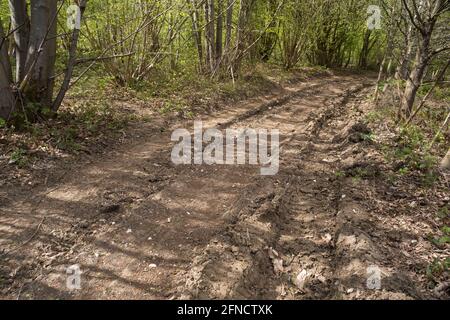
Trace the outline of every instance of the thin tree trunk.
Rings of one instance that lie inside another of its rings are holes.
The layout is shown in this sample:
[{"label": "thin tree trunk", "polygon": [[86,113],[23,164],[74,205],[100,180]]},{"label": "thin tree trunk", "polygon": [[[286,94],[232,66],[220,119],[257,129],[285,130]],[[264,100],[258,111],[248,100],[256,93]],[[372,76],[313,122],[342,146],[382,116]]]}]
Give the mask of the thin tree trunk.
[{"label": "thin tree trunk", "polygon": [[209,16],[209,8],[208,1],[205,1],[204,5],[205,23],[205,40],[206,60],[206,67],[210,69],[211,61],[210,39],[209,24],[210,19]]},{"label": "thin tree trunk", "polygon": [[[435,0],[432,11],[420,17],[416,11],[416,17],[413,16],[408,8],[406,0],[403,0],[404,5],[409,11],[411,21],[417,28],[420,39],[416,54],[415,62],[411,73],[407,81],[404,93],[402,106],[405,110],[407,116],[409,117],[412,113],[413,107],[417,92],[422,82],[426,69],[432,58],[430,54],[430,44],[437,19],[440,13],[445,12],[442,10],[448,10],[449,6],[448,1],[443,6],[443,0]],[[415,0],[412,5],[416,5]]]},{"label": "thin tree trunk", "polygon": [[201,32],[199,29],[199,19],[197,7],[197,3],[195,0],[191,0],[192,10],[191,16],[193,32],[195,43],[196,44],[199,64],[199,71],[202,72],[203,70],[203,53],[202,36]]},{"label": "thin tree trunk", "polygon": [[205,9],[206,31],[205,33],[206,35],[207,61],[206,60],[210,73],[214,72],[215,60],[215,23],[214,25],[215,17],[215,11],[214,0],[207,0],[205,3]]},{"label": "thin tree trunk", "polygon": [[438,76],[433,85],[424,97],[414,112],[409,118],[405,126],[408,126],[425,104],[425,103],[438,84],[444,77],[446,73],[446,71],[450,65],[450,59],[440,72]]},{"label": "thin tree trunk", "polygon": [[405,89],[403,97],[403,102],[402,104],[407,117],[411,115],[413,107],[417,92],[422,82],[423,77],[427,66],[429,61],[428,57],[428,53],[430,40],[430,35],[424,36],[424,38],[416,53],[416,57],[412,72],[408,78]]},{"label": "thin tree trunk", "polygon": [[[56,98],[52,105],[52,111],[56,113],[61,105],[66,93],[70,86],[70,80],[71,80],[76,61],[78,41],[80,33],[79,29],[76,28],[73,30],[71,43],[69,51],[69,59],[67,65],[67,70],[63,82]],[[85,11],[87,0],[80,0],[80,20],[81,20]]]},{"label": "thin tree trunk", "polygon": [[[176,68],[177,58],[175,52],[175,48],[174,41],[171,40],[170,43],[169,47],[170,55],[170,64],[171,70],[175,70]],[[176,35],[176,30],[174,30],[174,20],[175,22],[174,14],[172,11],[169,15],[169,32],[168,37],[169,39],[173,39]]]},{"label": "thin tree trunk", "polygon": [[386,52],[385,54],[382,61],[380,65],[379,71],[377,79],[376,86],[374,94],[374,100],[376,106],[378,102],[379,89],[379,85],[381,81],[382,76],[384,71],[384,67],[386,60]]},{"label": "thin tree trunk", "polygon": [[[50,29],[47,38],[47,45],[45,48],[44,54],[47,54],[47,65],[46,86],[46,90],[43,97],[42,103],[47,107],[51,108],[53,99],[54,88],[55,82],[55,68],[57,49],[57,44],[56,40],[57,34],[57,22],[52,23],[53,18],[57,16],[57,0],[50,0],[50,4],[49,27]],[[86,0],[80,0],[81,2]]]},{"label": "thin tree trunk", "polygon": [[216,65],[218,65],[219,64],[222,57],[223,47],[223,0],[218,0],[218,10],[217,14],[218,14],[217,18],[216,37],[216,44],[215,51]]},{"label": "thin tree trunk", "polygon": [[227,8],[226,27],[226,33],[225,46],[225,50],[228,51],[230,47],[231,43],[232,31],[233,15],[234,5],[235,0],[228,0],[227,3]]},{"label": "thin tree trunk", "polygon": [[11,15],[12,29],[15,30],[14,35],[15,48],[16,60],[16,81],[20,83],[26,75],[25,69],[26,59],[27,61],[29,39],[30,33],[30,21],[27,10],[27,5],[26,0],[9,0],[9,4]]},{"label": "thin tree trunk", "polygon": [[445,129],[448,125],[450,120],[450,113],[448,113],[448,114],[442,125],[436,133],[434,137],[429,146],[429,148],[430,150],[433,146],[435,142],[436,142],[440,135]]},{"label": "thin tree trunk", "polygon": [[1,19],[0,20],[0,83],[0,118],[8,120],[14,110],[15,105],[13,92],[11,87],[12,81],[11,82],[12,74],[11,69],[7,52],[7,46],[6,41],[2,41],[5,37]]},{"label": "thin tree trunk", "polygon": [[233,59],[231,63],[231,68],[233,69],[233,73],[239,72],[242,56],[241,54],[244,49],[244,33],[247,22],[248,10],[248,5],[247,0],[240,0],[240,4],[238,22],[237,26],[236,39],[235,51]]},{"label": "thin tree trunk", "polygon": [[412,58],[413,48],[412,33],[413,35],[412,26],[409,26],[406,37],[405,38],[406,48],[404,52],[404,54],[402,54],[401,60],[397,68],[396,73],[396,79],[407,80],[409,76],[409,70],[410,62]]},{"label": "thin tree trunk", "polygon": [[360,68],[365,69],[367,68],[367,62],[368,56],[370,49],[370,42],[371,30],[369,29],[367,29],[364,35],[364,37],[363,46],[360,54],[359,65]]}]

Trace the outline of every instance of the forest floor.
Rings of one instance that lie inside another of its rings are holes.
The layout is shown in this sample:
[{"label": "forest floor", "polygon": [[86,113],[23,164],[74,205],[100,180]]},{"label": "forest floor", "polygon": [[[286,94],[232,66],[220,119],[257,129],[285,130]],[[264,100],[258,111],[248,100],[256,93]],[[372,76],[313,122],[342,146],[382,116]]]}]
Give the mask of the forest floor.
[{"label": "forest floor", "polygon": [[[448,245],[436,247],[426,236],[438,233],[441,226],[434,213],[449,202],[447,177],[443,177],[430,189],[418,189],[409,181],[387,179],[388,165],[377,147],[368,137],[371,131],[363,120],[373,107],[368,98],[373,91],[375,78],[356,74],[336,72],[320,74],[288,84],[281,90],[244,101],[200,117],[205,128],[256,128],[279,129],[281,133],[280,172],[274,176],[260,176],[259,166],[197,165],[173,165],[170,157],[173,145],[169,138],[175,128],[193,128],[192,120],[167,121],[162,117],[147,124],[129,129],[125,143],[112,147],[102,155],[95,155],[45,169],[29,183],[8,182],[0,185],[0,299],[194,299],[207,298],[238,299],[425,299],[445,297],[446,279],[441,277],[441,286],[431,285],[425,271],[434,260],[448,257]],[[66,286],[66,268],[76,264],[81,267],[81,289],[70,291]],[[366,285],[374,267],[381,271],[381,287],[374,291]]]}]

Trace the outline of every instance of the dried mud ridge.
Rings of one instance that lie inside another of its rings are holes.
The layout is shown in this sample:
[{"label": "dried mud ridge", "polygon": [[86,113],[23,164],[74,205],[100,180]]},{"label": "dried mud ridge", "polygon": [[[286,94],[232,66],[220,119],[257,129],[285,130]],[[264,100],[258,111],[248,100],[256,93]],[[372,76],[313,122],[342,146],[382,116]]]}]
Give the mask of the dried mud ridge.
[{"label": "dried mud ridge", "polygon": [[[257,299],[414,298],[431,297],[419,272],[413,272],[408,260],[386,235],[386,220],[373,210],[374,185],[353,185],[351,179],[343,178],[340,173],[349,173],[370,163],[373,173],[377,172],[377,161],[367,161],[369,149],[364,137],[368,129],[360,122],[369,107],[366,102],[374,80],[358,75],[341,74],[313,78],[286,88],[288,93],[277,99],[265,99],[237,105],[202,119],[205,127],[228,128],[277,128],[281,131],[280,173],[272,177],[261,177],[257,166],[174,166],[170,160],[171,147],[170,133],[152,132],[134,144],[120,147],[101,159],[76,167],[77,171],[67,172],[63,183],[34,191],[34,195],[6,190],[9,200],[2,208],[0,223],[2,253],[0,270],[1,284],[1,297],[27,299],[45,298],[76,299],[171,299],[188,298],[229,299],[242,298]],[[81,291],[69,291],[66,287],[66,267],[79,264],[83,272]],[[367,268],[372,265],[379,267],[382,273],[382,290],[367,290]]]}]

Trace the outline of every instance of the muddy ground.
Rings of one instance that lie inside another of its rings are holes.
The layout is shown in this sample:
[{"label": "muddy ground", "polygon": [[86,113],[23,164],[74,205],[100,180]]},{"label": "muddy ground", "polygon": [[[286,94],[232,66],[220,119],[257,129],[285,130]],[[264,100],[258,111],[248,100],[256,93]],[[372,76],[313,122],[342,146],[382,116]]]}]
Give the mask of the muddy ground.
[{"label": "muddy ground", "polygon": [[[426,236],[439,228],[432,212],[441,202],[448,203],[450,195],[440,185],[426,194],[417,195],[415,191],[388,181],[383,174],[384,158],[366,138],[369,129],[362,120],[372,107],[368,97],[373,91],[374,79],[366,76],[335,72],[286,85],[282,92],[245,101],[201,117],[205,128],[256,128],[279,129],[281,134],[280,171],[276,176],[260,176],[260,166],[240,165],[173,165],[170,156],[173,144],[170,140],[172,130],[178,128],[192,129],[192,121],[187,120],[142,127],[135,130],[129,142],[114,147],[103,155],[89,157],[76,163],[66,163],[44,171],[33,184],[4,183],[0,188],[0,298],[9,299],[352,299],[421,299],[446,298],[445,293],[435,289],[425,275],[426,267],[436,258],[448,256],[448,248],[435,248]],[[67,267],[76,264],[81,268],[81,290],[70,290],[66,287]],[[373,288],[367,282],[373,275],[373,270],[379,270],[381,282]],[[355,172],[363,172],[365,177],[356,179]]]}]

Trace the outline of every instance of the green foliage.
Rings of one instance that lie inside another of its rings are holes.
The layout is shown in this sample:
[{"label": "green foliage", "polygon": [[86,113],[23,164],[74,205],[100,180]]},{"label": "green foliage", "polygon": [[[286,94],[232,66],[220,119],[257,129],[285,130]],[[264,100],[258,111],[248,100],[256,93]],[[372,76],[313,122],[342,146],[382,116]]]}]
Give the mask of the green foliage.
[{"label": "green foliage", "polygon": [[[373,1],[332,1],[320,0],[313,3],[290,0],[284,4],[282,13],[279,18],[280,24],[279,38],[280,43],[279,58],[287,70],[300,63],[330,67],[354,66],[359,64],[361,49],[367,30],[366,24],[367,18],[366,12],[369,5],[374,5]],[[370,32],[368,40],[370,48],[365,54],[369,64],[373,64],[379,50],[384,49],[381,45],[384,34],[383,30]],[[380,45],[374,47],[375,43],[380,43]]]},{"label": "green foliage", "polygon": [[[437,164],[440,160],[440,155],[446,146],[447,133],[442,133],[438,138],[433,148],[430,150],[430,143],[439,127],[441,126],[442,120],[446,115],[446,110],[442,108],[425,108],[418,114],[414,123],[406,127],[400,123],[400,128],[398,129],[396,106],[380,106],[379,108],[366,114],[365,119],[366,123],[375,126],[388,126],[396,136],[393,140],[377,139],[384,154],[388,162],[392,163],[397,174],[402,176],[405,175],[418,174],[422,182],[425,186],[431,186],[435,182],[438,175],[435,169]],[[365,138],[371,141],[376,141],[374,134]],[[391,178],[395,180],[395,174]]]},{"label": "green foliage", "polygon": [[76,152],[80,150],[82,146],[78,143],[76,141],[78,137],[78,133],[75,127],[67,127],[60,130],[51,130],[50,136],[54,139],[55,139],[55,145],[60,149],[66,151],[72,152]]},{"label": "green foliage", "polygon": [[396,117],[395,110],[394,111],[392,107],[385,106],[381,106],[376,109],[370,111],[365,114],[365,120],[366,124],[377,124],[381,123],[386,122],[386,119],[393,119]]},{"label": "green foliage", "polygon": [[426,274],[429,279],[433,279],[437,277],[438,277],[444,273],[449,271],[450,265],[450,257],[448,257],[442,260],[436,259],[428,266],[426,270]]},{"label": "green foliage", "polygon": [[438,161],[437,157],[431,154],[427,149],[428,141],[423,132],[419,127],[412,125],[401,130],[398,139],[398,145],[392,153],[391,156],[402,164],[400,168],[398,169],[400,173],[406,173],[411,170],[418,170],[423,172],[427,172],[435,166]]},{"label": "green foliage", "polygon": [[346,176],[345,172],[339,170],[335,172],[336,179],[337,177],[338,179]]},{"label": "green foliage", "polygon": [[427,83],[429,84],[422,84],[419,88],[417,92],[417,95],[420,97],[422,97],[426,95],[431,88],[433,84],[431,83]]},{"label": "green foliage", "polygon": [[448,86],[444,86],[442,87],[438,86],[434,89],[433,94],[433,96],[437,99],[445,102],[450,103],[450,87]]},{"label": "green foliage", "polygon": [[379,111],[369,111],[365,116],[365,118],[366,122],[371,123],[375,123],[379,121],[384,119],[385,116],[386,115]]},{"label": "green foliage", "polygon": [[437,237],[430,236],[430,241],[436,246],[440,248],[447,244],[450,244],[450,227],[448,226],[443,226],[441,230],[441,235]]},{"label": "green foliage", "polygon": [[444,226],[442,229],[442,231],[446,236],[450,236],[450,227],[448,226]]},{"label": "green foliage", "polygon": [[362,134],[361,134],[363,141],[372,142],[374,142],[376,139],[376,135],[373,133],[364,134],[366,133]]},{"label": "green foliage", "polygon": [[[450,87],[448,86],[437,86],[433,89],[432,96],[436,99],[445,102],[450,102]],[[429,91],[434,84],[435,83],[425,83],[420,86],[417,93],[418,97],[424,97]]]},{"label": "green foliage", "polygon": [[[87,150],[87,148],[109,136],[113,137],[126,127],[130,121],[134,121],[137,118],[131,114],[121,112],[109,104],[86,99],[71,106],[62,109],[57,118],[53,118],[48,121],[34,123],[26,121],[22,123],[20,135],[24,145],[35,148],[39,145],[46,150],[54,149],[71,154]],[[29,162],[29,158],[24,148],[16,148],[10,157],[10,163],[18,165],[20,167],[25,167]]]},{"label": "green foliage", "polygon": [[7,20],[7,19],[9,16],[9,9],[7,1],[0,1],[0,19],[3,20]]},{"label": "green foliage", "polygon": [[438,217],[442,219],[446,218],[450,218],[450,209],[448,205],[445,206],[439,209],[436,215]]},{"label": "green foliage", "polygon": [[[434,169],[440,160],[440,154],[444,153],[448,147],[448,133],[444,131],[439,135],[432,149],[430,147],[430,143],[436,133],[441,126],[444,119],[448,111],[444,108],[429,107],[424,109],[418,114],[414,123],[406,127],[402,126],[397,136],[397,142],[394,146],[384,145],[383,149],[389,161],[396,163],[396,169],[399,174],[404,175],[420,172],[422,178],[422,182],[426,185],[430,186],[435,182],[437,175]],[[370,120],[376,119],[378,121],[384,121],[381,114],[369,116]],[[395,114],[391,112],[391,115],[387,117],[393,119]]]},{"label": "green foliage", "polygon": [[28,164],[29,160],[26,150],[25,150],[21,148],[15,148],[13,152],[11,153],[9,162],[10,164],[14,164],[21,168],[26,166]]}]

